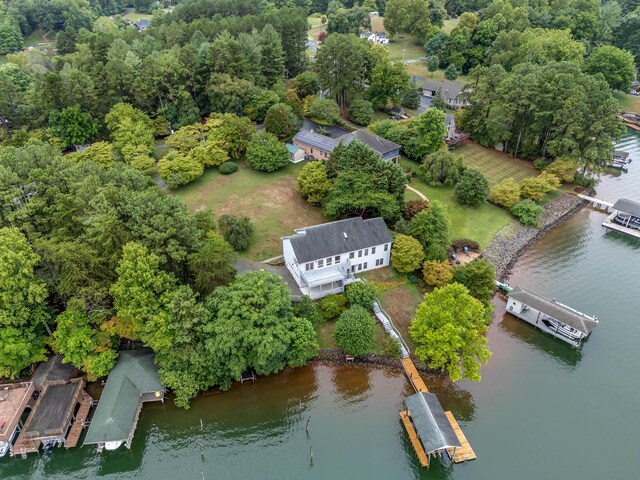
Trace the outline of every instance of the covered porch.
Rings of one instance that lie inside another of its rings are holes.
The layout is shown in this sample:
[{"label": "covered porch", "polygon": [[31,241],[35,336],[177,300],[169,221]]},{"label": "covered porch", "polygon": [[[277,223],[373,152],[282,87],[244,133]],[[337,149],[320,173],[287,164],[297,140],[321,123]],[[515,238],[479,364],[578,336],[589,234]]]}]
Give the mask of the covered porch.
[{"label": "covered porch", "polygon": [[351,270],[351,262],[346,261],[337,265],[320,269],[301,272],[301,279],[305,285],[300,288],[303,294],[308,296],[312,299],[318,299],[328,295],[342,293],[347,285],[356,280]]}]

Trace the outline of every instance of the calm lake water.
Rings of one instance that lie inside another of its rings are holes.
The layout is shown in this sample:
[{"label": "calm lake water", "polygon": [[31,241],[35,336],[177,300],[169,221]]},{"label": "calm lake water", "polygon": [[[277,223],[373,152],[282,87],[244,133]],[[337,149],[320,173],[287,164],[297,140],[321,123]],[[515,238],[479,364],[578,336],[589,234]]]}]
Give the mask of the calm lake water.
[{"label": "calm lake water", "polygon": [[[600,225],[606,214],[587,208],[537,242],[518,263],[511,278],[512,285],[518,284],[597,316],[601,323],[579,352],[504,313],[504,302],[496,298],[496,315],[489,331],[489,344],[495,355],[484,369],[482,383],[460,382],[455,386],[433,386],[444,407],[453,411],[478,455],[478,460],[450,467],[435,461],[427,472],[418,465],[398,418],[404,396],[412,393],[403,376],[375,369],[355,368],[306,367],[239,386],[223,394],[197,399],[187,412],[170,405],[145,405],[131,449],[97,454],[93,448],[56,449],[50,455],[0,459],[0,479],[194,479],[363,479],[472,479],[477,480],[561,478],[565,480],[638,478],[636,447],[640,438],[640,323],[637,315],[640,310],[640,242],[605,230]],[[622,196],[640,201],[640,136],[628,134],[621,146],[635,157],[627,174],[603,177],[597,196],[612,202]],[[310,449],[314,460],[310,466]]]}]

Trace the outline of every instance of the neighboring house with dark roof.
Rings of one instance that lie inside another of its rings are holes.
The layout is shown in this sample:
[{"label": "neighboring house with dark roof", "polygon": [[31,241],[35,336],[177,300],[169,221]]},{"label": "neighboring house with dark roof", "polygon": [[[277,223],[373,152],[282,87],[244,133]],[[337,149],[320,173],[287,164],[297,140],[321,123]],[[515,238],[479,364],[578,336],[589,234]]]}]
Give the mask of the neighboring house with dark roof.
[{"label": "neighboring house with dark roof", "polygon": [[140,18],[142,19],[139,19],[133,24],[136,29],[141,32],[146,30],[149,26],[150,24],[150,20]]},{"label": "neighboring house with dark roof", "polygon": [[444,81],[440,82],[429,80],[425,81],[422,87],[423,95],[429,97],[435,97],[439,90],[443,97],[451,109],[458,109],[467,105],[468,103],[463,97],[464,84],[459,82],[452,81],[444,79]]},{"label": "neighboring house with dark roof", "polygon": [[283,253],[285,265],[299,286],[302,293],[313,299],[317,299],[329,295],[343,292],[346,285],[355,281],[354,274],[387,266],[390,262],[391,246],[393,239],[383,219],[379,217],[365,220],[360,217],[348,219],[297,229],[294,235],[283,237]]},{"label": "neighboring house with dark roof", "polygon": [[341,142],[347,145],[353,141],[357,140],[371,147],[383,160],[394,161],[399,158],[401,146],[395,143],[361,129],[360,129],[337,138],[332,138],[310,131],[300,131],[293,139],[293,144],[297,147],[303,150],[306,156],[322,160],[326,160],[330,154]]}]

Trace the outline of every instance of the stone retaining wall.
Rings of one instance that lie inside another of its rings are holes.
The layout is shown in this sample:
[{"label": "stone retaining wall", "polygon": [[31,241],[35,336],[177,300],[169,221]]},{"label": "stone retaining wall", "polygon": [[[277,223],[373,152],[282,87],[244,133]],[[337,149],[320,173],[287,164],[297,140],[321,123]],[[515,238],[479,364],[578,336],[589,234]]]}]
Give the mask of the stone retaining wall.
[{"label": "stone retaining wall", "polygon": [[496,265],[496,278],[500,281],[506,281],[512,268],[525,251],[540,237],[545,233],[558,225],[576,213],[589,203],[574,195],[566,194],[546,205],[540,223],[540,228],[536,228],[519,224],[510,224],[497,234],[495,238],[490,242],[484,251],[484,255]]}]

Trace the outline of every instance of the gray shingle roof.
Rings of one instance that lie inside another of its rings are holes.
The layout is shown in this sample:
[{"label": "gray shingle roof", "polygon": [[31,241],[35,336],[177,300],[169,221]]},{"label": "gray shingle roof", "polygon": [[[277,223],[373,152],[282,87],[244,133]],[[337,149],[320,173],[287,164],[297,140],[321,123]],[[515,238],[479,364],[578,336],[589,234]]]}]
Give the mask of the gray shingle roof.
[{"label": "gray shingle roof", "polygon": [[332,138],[313,132],[303,130],[294,135],[293,141],[297,141],[303,143],[312,147],[317,148],[326,152],[332,152],[336,148],[340,140]]},{"label": "gray shingle roof", "polygon": [[423,88],[437,92],[440,90],[444,98],[456,98],[462,91],[464,87],[463,83],[447,80],[446,79],[442,82],[439,82],[426,79],[423,85]]},{"label": "gray shingle roof", "polygon": [[315,260],[392,242],[392,237],[384,221],[381,217],[364,220],[360,217],[347,219],[304,228],[296,230],[296,234],[288,237],[299,263],[304,263]]},{"label": "gray shingle roof", "polygon": [[462,447],[436,395],[432,393],[421,392],[412,395],[404,400],[410,413],[413,423],[427,454],[445,448]]},{"label": "gray shingle roof", "polygon": [[630,156],[629,152],[619,150],[615,150],[614,153],[614,158],[617,158],[626,159]]},{"label": "gray shingle roof", "polygon": [[516,286],[512,291],[508,293],[508,297],[516,300],[557,320],[570,326],[587,335],[598,325],[597,321],[585,315],[555,301],[550,300],[535,293],[518,286]]},{"label": "gray shingle roof", "polygon": [[621,212],[629,214],[635,217],[640,217],[640,203],[627,199],[620,199],[613,205],[613,209]]},{"label": "gray shingle roof", "polygon": [[346,146],[353,141],[357,140],[367,145],[382,156],[390,152],[400,149],[400,145],[397,144],[381,137],[360,129],[343,136],[339,138]]}]

